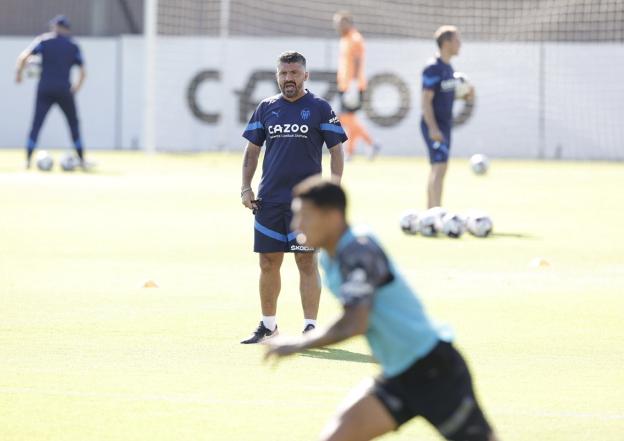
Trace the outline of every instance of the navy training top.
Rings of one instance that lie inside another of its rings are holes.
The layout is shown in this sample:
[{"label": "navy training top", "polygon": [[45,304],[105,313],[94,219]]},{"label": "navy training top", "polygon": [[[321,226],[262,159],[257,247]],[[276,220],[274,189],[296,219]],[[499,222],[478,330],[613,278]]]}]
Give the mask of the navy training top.
[{"label": "navy training top", "polygon": [[436,121],[441,130],[446,131],[451,129],[453,118],[453,105],[455,97],[455,89],[456,81],[454,77],[454,71],[451,65],[444,62],[439,57],[430,61],[423,71],[422,76],[422,88],[425,90],[430,90],[434,91],[434,95],[432,103],[434,113]]},{"label": "navy training top", "polygon": [[280,94],[267,98],[260,103],[253,114],[243,134],[244,138],[256,145],[261,146],[266,142],[266,147],[258,196],[263,202],[276,203],[291,203],[293,187],[309,176],[322,173],[322,148],[324,143],[329,148],[346,141],[347,137],[337,117],[328,102],[306,90],[306,94],[294,102],[288,101]]},{"label": "navy training top", "polygon": [[36,38],[32,45],[31,54],[35,55],[40,54],[42,59],[41,72],[39,83],[39,89],[52,90],[66,90],[70,88],[70,70],[75,65],[83,66],[83,58],[79,47],[70,36],[53,33],[47,33]]}]

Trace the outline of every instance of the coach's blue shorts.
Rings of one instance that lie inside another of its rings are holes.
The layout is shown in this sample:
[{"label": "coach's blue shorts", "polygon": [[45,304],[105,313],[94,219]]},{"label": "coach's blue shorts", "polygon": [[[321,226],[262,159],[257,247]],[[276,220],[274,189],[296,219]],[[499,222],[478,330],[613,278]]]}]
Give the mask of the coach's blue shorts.
[{"label": "coach's blue shorts", "polygon": [[314,252],[313,248],[303,246],[297,243],[296,239],[297,233],[292,231],[290,227],[293,216],[290,205],[291,204],[259,202],[259,207],[255,216],[255,225],[254,252],[261,253],[286,252]]},{"label": "coach's blue shorts", "polygon": [[430,164],[448,162],[450,154],[451,140],[451,129],[446,130],[441,127],[440,129],[444,137],[444,142],[437,142],[432,140],[429,136],[429,130],[427,125],[424,120],[421,120],[421,131],[428,149]]}]

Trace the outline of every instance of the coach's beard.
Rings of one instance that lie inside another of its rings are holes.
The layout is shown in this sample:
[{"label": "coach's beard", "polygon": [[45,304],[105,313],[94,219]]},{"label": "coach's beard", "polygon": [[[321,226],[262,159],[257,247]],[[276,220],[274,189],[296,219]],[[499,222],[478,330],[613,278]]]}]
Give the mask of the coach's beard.
[{"label": "coach's beard", "polygon": [[291,98],[297,95],[298,91],[298,89],[296,83],[292,82],[287,82],[289,83],[284,83],[282,90],[282,92],[286,97]]}]

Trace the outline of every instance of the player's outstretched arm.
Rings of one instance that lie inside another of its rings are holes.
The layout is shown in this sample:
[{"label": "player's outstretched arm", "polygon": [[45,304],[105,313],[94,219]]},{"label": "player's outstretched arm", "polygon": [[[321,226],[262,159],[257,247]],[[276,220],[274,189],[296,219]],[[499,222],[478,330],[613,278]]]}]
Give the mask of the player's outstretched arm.
[{"label": "player's outstretched arm", "polygon": [[248,142],[244,152],[243,160],[242,173],[241,200],[245,207],[253,210],[258,208],[254,201],[256,198],[251,186],[252,180],[256,170],[261,150],[261,147],[249,142]]},{"label": "player's outstretched arm", "polygon": [[370,308],[370,303],[366,302],[361,302],[356,304],[345,307],[343,315],[327,328],[313,331],[303,336],[290,341],[278,339],[268,341],[269,348],[265,355],[265,359],[270,359],[272,356],[277,358],[286,356],[310,349],[328,346],[341,342],[355,336],[360,335],[365,333],[368,327],[368,320]]},{"label": "player's outstretched arm", "polygon": [[330,155],[330,161],[331,177],[336,183],[340,184],[344,168],[344,156],[342,142],[329,149]]},{"label": "player's outstretched arm", "polygon": [[16,71],[15,82],[19,84],[22,80],[23,75],[23,71],[27,62],[28,56],[30,55],[30,51],[28,49],[20,53],[20,54],[17,59],[16,67]]},{"label": "player's outstretched arm", "polygon": [[22,80],[23,72],[27,62],[29,56],[33,54],[40,42],[40,37],[36,37],[30,45],[20,53],[17,59],[16,68],[16,75],[15,79],[16,83],[20,83]]}]

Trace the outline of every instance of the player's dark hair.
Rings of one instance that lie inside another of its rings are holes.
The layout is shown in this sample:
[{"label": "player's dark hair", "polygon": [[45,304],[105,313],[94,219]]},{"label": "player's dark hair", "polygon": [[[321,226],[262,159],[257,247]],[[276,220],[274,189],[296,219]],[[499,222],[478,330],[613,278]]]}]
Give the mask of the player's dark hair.
[{"label": "player's dark hair", "polygon": [[346,211],[347,203],[346,195],[341,186],[328,180],[324,179],[319,175],[305,179],[294,188],[294,196],[304,201],[309,201],[317,207],[325,209],[337,209],[344,215]]},{"label": "player's dark hair", "polygon": [[306,65],[306,60],[304,56],[300,53],[295,51],[288,51],[281,53],[278,59],[278,64],[283,63],[298,63],[302,64],[305,69]]},{"label": "player's dark hair", "polygon": [[446,25],[441,27],[435,32],[434,36],[439,49],[440,49],[445,41],[450,41],[458,33],[458,29],[454,26]]}]

